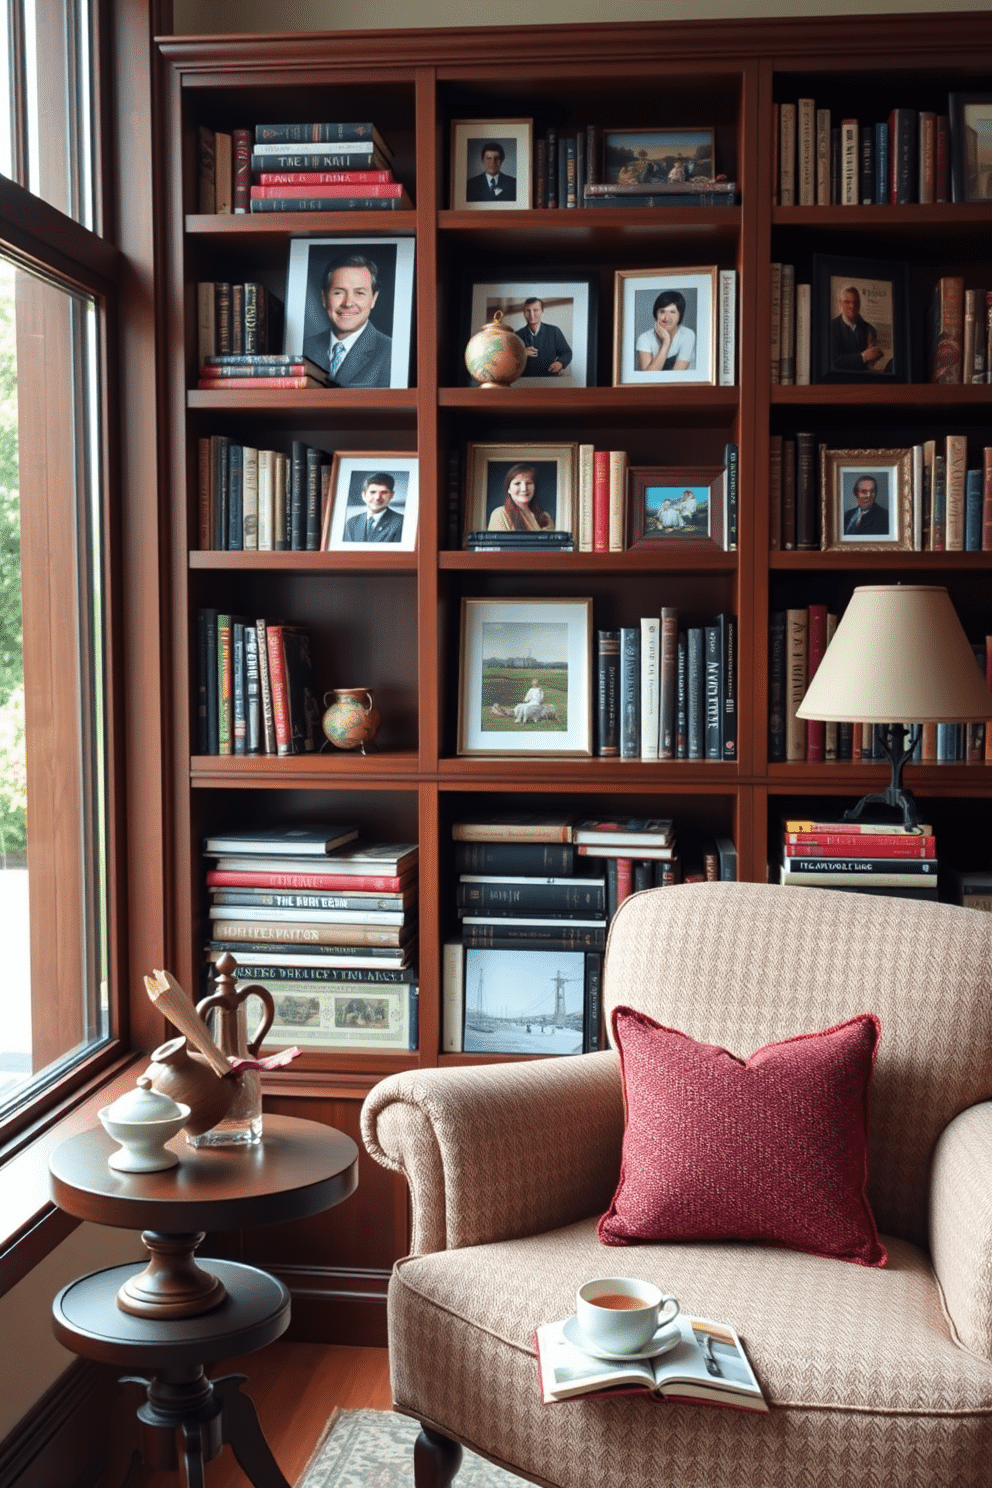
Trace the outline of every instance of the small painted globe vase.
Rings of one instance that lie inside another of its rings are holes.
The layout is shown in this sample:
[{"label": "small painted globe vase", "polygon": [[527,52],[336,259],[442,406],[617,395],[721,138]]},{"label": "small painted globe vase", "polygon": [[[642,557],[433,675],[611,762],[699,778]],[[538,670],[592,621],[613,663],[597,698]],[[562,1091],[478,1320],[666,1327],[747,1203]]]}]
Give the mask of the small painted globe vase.
[{"label": "small painted globe vase", "polygon": [[327,740],[341,750],[355,750],[364,754],[373,743],[380,727],[381,717],[370,688],[340,688],[327,693],[324,698],[325,708],[321,724]]},{"label": "small painted globe vase", "polygon": [[504,323],[502,310],[495,310],[492,320],[475,333],[468,342],[465,353],[465,363],[472,377],[484,388],[510,387],[522,376],[527,358],[526,349],[520,337]]}]

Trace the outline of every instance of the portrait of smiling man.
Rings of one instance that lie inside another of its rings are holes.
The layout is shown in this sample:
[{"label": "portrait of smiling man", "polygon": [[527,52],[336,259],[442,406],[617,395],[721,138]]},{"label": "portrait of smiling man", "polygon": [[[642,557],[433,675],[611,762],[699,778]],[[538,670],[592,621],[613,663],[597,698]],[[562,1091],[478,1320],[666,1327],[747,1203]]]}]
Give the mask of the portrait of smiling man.
[{"label": "portrait of smiling man", "polygon": [[370,316],[379,296],[379,269],[371,259],[358,254],[335,260],[327,265],[322,278],[320,297],[328,322],[327,328],[316,331],[304,340],[303,354],[327,370],[336,385],[344,387],[389,387],[392,359],[392,340],[371,323]]}]

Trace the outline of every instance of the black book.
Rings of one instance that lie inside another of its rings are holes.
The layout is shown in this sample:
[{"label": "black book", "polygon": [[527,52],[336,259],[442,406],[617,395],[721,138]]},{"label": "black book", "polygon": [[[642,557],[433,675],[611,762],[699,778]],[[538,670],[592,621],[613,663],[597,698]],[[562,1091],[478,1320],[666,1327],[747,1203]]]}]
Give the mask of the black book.
[{"label": "black book", "polygon": [[277,958],[280,952],[287,951],[314,957],[325,957],[333,964],[334,960],[348,958],[379,959],[408,962],[414,940],[407,940],[399,945],[333,944],[308,943],[304,944],[260,941],[238,941],[212,938],[207,944],[208,952],[228,951],[235,956],[264,955],[266,961]]},{"label": "black book", "polygon": [[228,512],[226,548],[231,551],[241,551],[243,546],[243,445],[233,442],[228,445],[228,494],[227,498]]},{"label": "black book", "polygon": [[688,755],[688,661],[687,638],[685,631],[679,631],[677,637],[677,659],[675,724],[676,730],[675,759],[686,759]]},{"label": "black book", "polygon": [[597,663],[597,755],[604,757],[618,757],[620,750],[619,726],[620,670],[620,632],[616,630],[600,630],[598,634]]},{"label": "black book", "polygon": [[862,205],[870,205],[875,203],[875,126],[868,124],[862,124],[859,131],[860,165],[859,188],[859,200]]},{"label": "black book", "polygon": [[555,209],[559,206],[558,183],[558,132],[556,127],[549,127],[546,132],[546,207]]},{"label": "black book", "polygon": [[322,451],[313,447],[306,447],[305,547],[307,551],[316,551],[320,548],[321,526],[321,475]]},{"label": "black book", "polygon": [[244,308],[245,286],[235,282],[231,285],[230,340],[230,351],[234,354],[244,354],[245,350],[244,339]]},{"label": "black book", "polygon": [[229,438],[225,435],[213,435],[211,445],[213,464],[214,521],[213,534],[213,547],[218,550],[226,550],[228,539],[228,529],[229,457],[228,459]]},{"label": "black book", "polygon": [[733,614],[722,614],[719,618],[721,626],[723,662],[722,681],[723,692],[722,747],[722,759],[732,761],[737,759],[737,708],[736,704],[737,620]]},{"label": "black book", "polygon": [[603,1047],[602,1006],[602,955],[591,951],[585,958],[584,1036],[583,1045],[584,1052],[596,1051]]},{"label": "black book", "polygon": [[703,628],[690,626],[687,631],[687,759],[704,759],[705,731],[704,709],[705,689],[704,642]]},{"label": "black book", "polygon": [[633,860],[633,892],[639,892],[654,887],[654,870],[655,860]]},{"label": "black book", "polygon": [[918,115],[916,109],[898,108],[891,111],[889,124],[892,183],[892,194],[891,199],[894,204],[908,204],[916,201],[918,184]]},{"label": "black book", "polygon": [[606,941],[606,924],[599,928],[573,925],[563,920],[556,928],[537,924],[532,927],[513,925],[462,926],[462,940],[466,947],[502,949],[517,949],[526,948],[555,950],[604,949]]},{"label": "black book", "polygon": [[196,752],[201,755],[210,754],[208,726],[208,681],[209,669],[208,658],[210,654],[208,639],[207,610],[201,607],[197,613],[197,719]]},{"label": "black book", "polygon": [[773,762],[785,761],[786,755],[785,702],[786,682],[786,612],[780,610],[771,612],[769,616],[769,701],[768,740],[769,760]]},{"label": "black book", "polygon": [[817,514],[818,504],[816,469],[816,435],[808,431],[796,433],[795,440],[796,456],[795,496],[796,518],[796,550],[814,551],[819,549]]},{"label": "black book", "polygon": [[246,736],[246,753],[257,754],[262,750],[262,726],[258,642],[257,630],[254,624],[246,624],[244,634],[245,662]]},{"label": "black book", "polygon": [[732,207],[736,204],[734,195],[729,193],[702,191],[677,195],[665,193],[638,194],[634,195],[607,192],[600,188],[593,192],[586,191],[583,200],[587,208],[624,208],[628,210],[647,208],[661,208]]},{"label": "black book", "polygon": [[737,444],[728,442],[725,447],[724,460],[726,475],[726,508],[725,517],[726,547],[728,551],[736,551],[738,544],[739,465],[739,449]]},{"label": "black book", "polygon": [[572,875],[575,863],[575,848],[570,844],[495,842],[456,842],[455,847],[455,870],[460,873],[493,873],[545,875]]},{"label": "black book", "polygon": [[241,352],[245,355],[258,355],[268,350],[271,344],[268,332],[267,317],[267,292],[265,286],[257,282],[247,282],[244,286],[243,319],[243,330]]},{"label": "black book", "polygon": [[304,550],[306,542],[306,514],[307,446],[302,441],[294,439],[291,444],[289,505],[290,519],[290,549],[295,552]]},{"label": "black book", "polygon": [[704,759],[717,761],[722,759],[722,735],[723,689],[722,680],[723,656],[721,626],[718,622],[704,626]]},{"label": "black book", "polygon": [[215,351],[220,354],[230,354],[235,352],[232,318],[233,287],[230,282],[216,281],[214,285],[215,317]]},{"label": "black book", "polygon": [[572,912],[587,916],[605,913],[605,884],[603,880],[580,878],[549,880],[508,875],[498,882],[494,876],[462,875],[456,890],[456,905],[460,908],[499,911],[506,910],[525,915],[531,911]]},{"label": "black book", "polygon": [[640,755],[640,663],[641,659],[640,626],[634,627],[622,627],[620,633],[620,759],[638,759]]}]

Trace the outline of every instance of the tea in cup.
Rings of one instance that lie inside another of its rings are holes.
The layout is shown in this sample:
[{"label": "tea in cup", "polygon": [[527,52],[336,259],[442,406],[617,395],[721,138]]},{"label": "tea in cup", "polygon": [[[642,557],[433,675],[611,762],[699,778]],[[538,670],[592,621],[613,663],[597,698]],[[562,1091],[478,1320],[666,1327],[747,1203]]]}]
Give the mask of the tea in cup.
[{"label": "tea in cup", "polygon": [[610,1277],[590,1280],[578,1288],[576,1299],[576,1317],[579,1331],[592,1347],[604,1352],[620,1354],[635,1354],[646,1348],[660,1327],[673,1322],[680,1311],[677,1297],[662,1292],[654,1283],[634,1278]]}]

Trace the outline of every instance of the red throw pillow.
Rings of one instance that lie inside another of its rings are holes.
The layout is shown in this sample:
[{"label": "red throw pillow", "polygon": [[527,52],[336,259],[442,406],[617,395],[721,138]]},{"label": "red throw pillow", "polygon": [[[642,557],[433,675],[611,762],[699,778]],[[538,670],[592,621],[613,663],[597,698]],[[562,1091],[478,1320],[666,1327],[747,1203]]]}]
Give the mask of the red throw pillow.
[{"label": "red throw pillow", "polygon": [[703,1044],[632,1009],[618,1006],[612,1016],[613,1037],[621,1057],[625,1106],[622,1172],[612,1204],[599,1223],[598,1235],[606,1245],[648,1241],[729,1240],[768,1242],[875,1267],[887,1260],[866,1195],[869,1087],[881,1028],[875,1015],[863,1014],[833,1028],[771,1044],[742,1060],[719,1046]]}]

